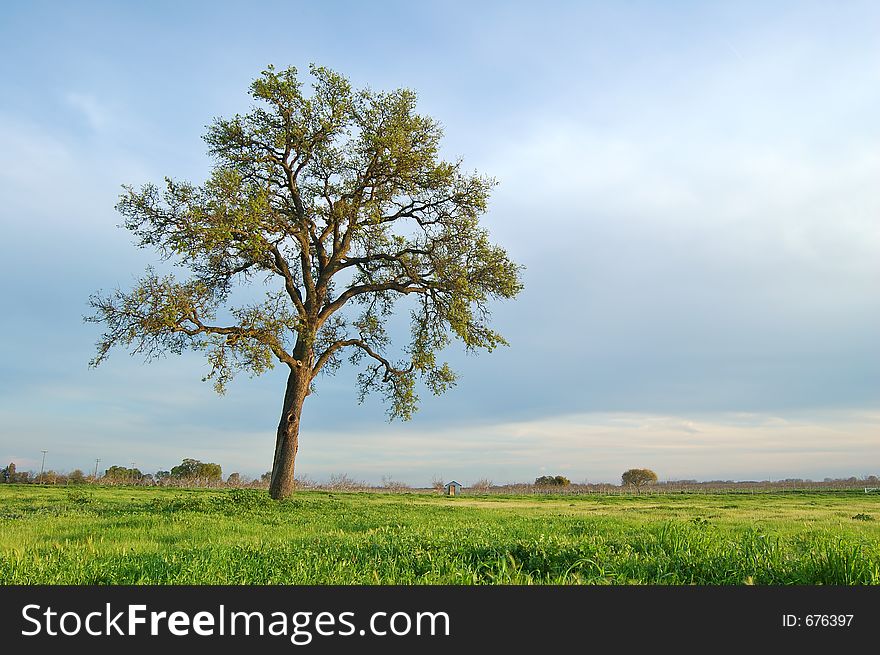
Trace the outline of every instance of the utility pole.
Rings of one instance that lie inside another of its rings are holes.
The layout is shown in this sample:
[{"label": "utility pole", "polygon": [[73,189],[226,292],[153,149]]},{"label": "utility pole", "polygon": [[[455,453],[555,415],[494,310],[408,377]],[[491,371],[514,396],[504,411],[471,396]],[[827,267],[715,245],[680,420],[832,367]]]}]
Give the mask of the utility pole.
[{"label": "utility pole", "polygon": [[95,465],[94,480],[97,481],[98,471],[98,464],[101,460],[100,458],[96,458],[95,463]]},{"label": "utility pole", "polygon": [[42,459],[40,475],[40,482],[44,481],[43,480],[45,458],[48,451],[46,450],[41,450],[42,454]]}]

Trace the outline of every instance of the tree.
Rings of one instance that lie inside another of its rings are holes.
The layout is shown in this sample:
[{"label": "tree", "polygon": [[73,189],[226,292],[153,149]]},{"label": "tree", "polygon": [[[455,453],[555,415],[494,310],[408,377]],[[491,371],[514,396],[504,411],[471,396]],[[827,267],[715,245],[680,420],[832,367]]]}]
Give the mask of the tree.
[{"label": "tree", "polygon": [[85,475],[81,469],[75,469],[68,474],[67,479],[70,484],[80,484],[85,483],[86,479]]},{"label": "tree", "polygon": [[556,476],[541,476],[536,479],[534,484],[537,486],[570,486],[570,480],[564,476],[558,475]]},{"label": "tree", "polygon": [[649,469],[629,469],[622,474],[621,478],[623,486],[631,486],[640,492],[640,487],[646,484],[650,484],[656,482],[658,478],[655,472]]},{"label": "tree", "polygon": [[7,483],[26,483],[31,482],[32,473],[27,471],[17,471],[16,465],[14,463],[10,463],[7,467],[0,471],[0,481]]},{"label": "tree", "polygon": [[106,482],[121,483],[136,483],[141,481],[144,477],[142,472],[136,468],[129,468],[115,465],[106,469],[103,477]]},{"label": "tree", "polygon": [[215,463],[204,463],[195,459],[187,458],[182,460],[181,464],[171,468],[170,475],[172,478],[183,479],[203,479],[207,481],[218,481],[222,480],[222,469],[220,465]]},{"label": "tree", "polygon": [[[375,389],[388,401],[389,418],[410,419],[417,406],[416,380],[421,379],[435,395],[454,385],[455,375],[436,355],[455,337],[470,351],[493,348],[507,342],[488,325],[490,301],[514,297],[520,290],[519,268],[501,247],[493,245],[479,221],[495,182],[439,157],[442,129],[435,120],[416,113],[416,94],[403,88],[392,92],[354,91],[344,76],[312,65],[313,92],[305,96],[295,68],[277,71],[271,66],[249,86],[255,105],[248,114],[213,120],[204,138],[215,161],[208,179],[202,186],[166,179],[164,186],[125,187],[117,207],[138,246],[155,248],[161,256],[191,270],[192,276],[182,282],[149,269],[134,289],[91,296],[94,313],[85,320],[106,325],[92,365],[102,364],[113,346],[128,346],[148,360],[167,352],[204,351],[210,368],[207,376],[220,394],[238,370],[258,376],[278,363],[288,368],[269,491],[274,499],[284,498],[292,492],[302,407],[318,374],[336,372],[345,354],[358,366],[359,400]],[[401,306],[410,311],[411,334],[406,348],[392,352],[386,321]],[[231,292],[261,279],[269,286],[264,300],[232,305]]]}]

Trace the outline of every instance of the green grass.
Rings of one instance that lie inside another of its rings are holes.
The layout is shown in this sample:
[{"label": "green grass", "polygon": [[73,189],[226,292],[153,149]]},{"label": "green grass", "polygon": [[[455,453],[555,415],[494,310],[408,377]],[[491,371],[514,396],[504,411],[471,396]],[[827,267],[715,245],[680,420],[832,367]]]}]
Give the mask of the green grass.
[{"label": "green grass", "polygon": [[258,490],[204,490],[0,485],[0,582],[7,584],[735,584],[880,584],[880,520],[880,495],[846,492],[624,496],[464,496],[453,498],[431,495],[303,491],[278,504]]}]

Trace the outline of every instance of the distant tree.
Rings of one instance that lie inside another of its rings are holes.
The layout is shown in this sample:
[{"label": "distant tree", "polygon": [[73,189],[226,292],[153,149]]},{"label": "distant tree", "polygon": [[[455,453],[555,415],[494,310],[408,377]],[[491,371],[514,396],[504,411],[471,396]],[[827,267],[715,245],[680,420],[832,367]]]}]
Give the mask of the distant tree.
[{"label": "distant tree", "polygon": [[103,477],[104,480],[108,482],[114,482],[124,480],[128,469],[124,467],[113,465],[105,470]]},{"label": "distant tree", "polygon": [[[204,137],[215,160],[209,179],[201,185],[167,179],[163,186],[126,187],[117,207],[137,243],[193,271],[184,281],[149,270],[133,290],[93,295],[89,302],[96,312],[85,320],[106,325],[91,364],[100,365],[114,346],[130,347],[148,359],[189,349],[205,352],[211,379],[220,393],[239,370],[258,376],[279,363],[288,370],[282,413],[276,434],[270,496],[281,500],[293,491],[301,411],[319,373],[334,373],[347,354],[352,364],[367,363],[358,377],[361,397],[376,390],[388,401],[391,418],[409,419],[418,405],[416,382],[421,378],[432,393],[441,394],[455,382],[454,372],[437,356],[455,337],[469,351],[490,350],[507,342],[489,324],[491,302],[516,296],[521,289],[520,269],[480,224],[495,180],[463,170],[462,162],[442,160],[440,123],[416,112],[416,95],[406,88],[386,93],[353,89],[346,78],[323,67],[312,67],[313,93],[304,93],[296,68],[267,69],[249,87],[256,106],[247,114],[213,121]],[[394,351],[385,325],[403,299],[412,325],[410,343]],[[273,281],[265,300],[230,307],[234,289],[263,280]]]},{"label": "distant tree", "polygon": [[629,486],[634,487],[639,493],[642,486],[656,482],[658,478],[656,473],[649,469],[629,469],[622,474],[621,478],[623,486]]},{"label": "distant tree", "polygon": [[271,483],[272,471],[268,471],[266,472],[260,476],[260,481],[263,483],[269,484]]},{"label": "distant tree", "polygon": [[537,486],[557,486],[562,487],[570,485],[570,480],[564,476],[559,475],[555,476],[541,476],[536,479],[534,484]]},{"label": "distant tree", "polygon": [[81,469],[75,469],[68,474],[67,478],[68,484],[80,484],[85,483],[86,479],[85,475]]},{"label": "distant tree", "polygon": [[165,480],[171,477],[170,471],[164,470],[158,470],[155,474],[155,478],[156,482],[160,483]]},{"label": "distant tree", "polygon": [[66,477],[56,471],[50,469],[44,471],[39,481],[43,484],[57,484],[62,483],[62,484],[66,481]]},{"label": "distant tree", "polygon": [[215,463],[202,463],[198,471],[198,478],[213,482],[218,482],[222,481],[222,469],[220,465]]},{"label": "distant tree", "polygon": [[346,490],[352,490],[361,488],[365,488],[368,486],[366,482],[361,480],[357,480],[344,473],[337,474],[335,473],[330,475],[329,480],[326,486],[333,489]]},{"label": "distant tree", "polygon": [[241,482],[241,475],[237,472],[232,472],[228,477],[226,481],[227,484],[235,486],[239,485]]},{"label": "distant tree", "polygon": [[10,483],[15,482],[16,470],[16,466],[14,463],[10,463],[9,465],[0,471],[0,482],[6,483]]},{"label": "distant tree", "polygon": [[196,472],[201,462],[198,460],[190,458],[184,458],[181,463],[171,468],[170,476],[174,478],[192,478],[196,477]]},{"label": "distant tree", "polygon": [[138,468],[129,468],[121,466],[112,466],[105,470],[104,476],[105,482],[120,483],[137,483],[142,481],[143,477],[143,473]]},{"label": "distant tree", "polygon": [[186,458],[180,464],[172,468],[170,472],[171,477],[179,479],[200,479],[213,482],[222,480],[222,470],[220,465],[215,463],[204,463],[196,459]]},{"label": "distant tree", "polygon": [[18,471],[14,463],[10,463],[8,467],[6,467],[5,472],[2,477],[9,483],[28,483],[33,481],[33,473],[29,471]]}]

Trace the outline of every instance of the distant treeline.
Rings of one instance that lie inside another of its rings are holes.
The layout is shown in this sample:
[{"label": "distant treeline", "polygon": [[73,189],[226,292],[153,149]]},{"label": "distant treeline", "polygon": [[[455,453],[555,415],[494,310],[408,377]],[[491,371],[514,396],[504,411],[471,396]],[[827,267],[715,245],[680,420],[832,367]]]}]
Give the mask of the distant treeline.
[{"label": "distant treeline", "polygon": [[[0,470],[0,483],[26,483],[63,485],[92,484],[179,487],[233,487],[268,488],[271,472],[266,472],[256,479],[234,472],[224,478],[220,465],[188,458],[167,471],[160,470],[152,474],[121,466],[110,466],[96,477],[77,469],[65,474],[50,470],[41,474],[30,471],[18,471],[14,463]],[[724,491],[753,492],[764,491],[880,488],[880,476],[869,475],[864,477],[826,478],[821,481],[801,478],[789,478],[781,480],[747,481],[720,480],[700,481],[691,479],[660,481],[638,488],[637,493],[704,493]],[[563,476],[541,476],[533,482],[527,482],[498,485],[485,478],[466,484],[463,490],[475,493],[522,494],[611,494],[631,493],[635,489],[632,485],[603,483],[573,483]],[[343,474],[334,474],[325,482],[317,482],[307,477],[297,478],[297,488],[334,491],[434,492],[444,492],[444,482],[436,476],[427,487],[413,487],[386,476],[378,486]]]},{"label": "distant treeline", "polygon": [[591,483],[572,484],[565,486],[553,486],[526,483],[491,486],[491,493],[534,494],[615,494],[630,493],[653,494],[676,493],[748,492],[804,490],[840,490],[870,488],[880,488],[880,478],[873,475],[863,477],[835,478],[826,478],[821,481],[799,478],[790,478],[779,480],[752,481],[714,480],[709,481],[683,480],[660,481],[641,487],[635,492],[632,486],[601,483]]},{"label": "distant treeline", "polygon": [[267,484],[266,474],[260,480],[251,480],[237,473],[232,473],[224,480],[220,464],[202,462],[196,459],[187,458],[169,470],[160,470],[152,474],[143,472],[137,468],[114,465],[106,469],[102,473],[86,475],[80,468],[63,474],[50,469],[37,474],[32,471],[18,471],[14,462],[0,470],[0,483],[67,484],[93,484],[155,486],[260,486]]}]

